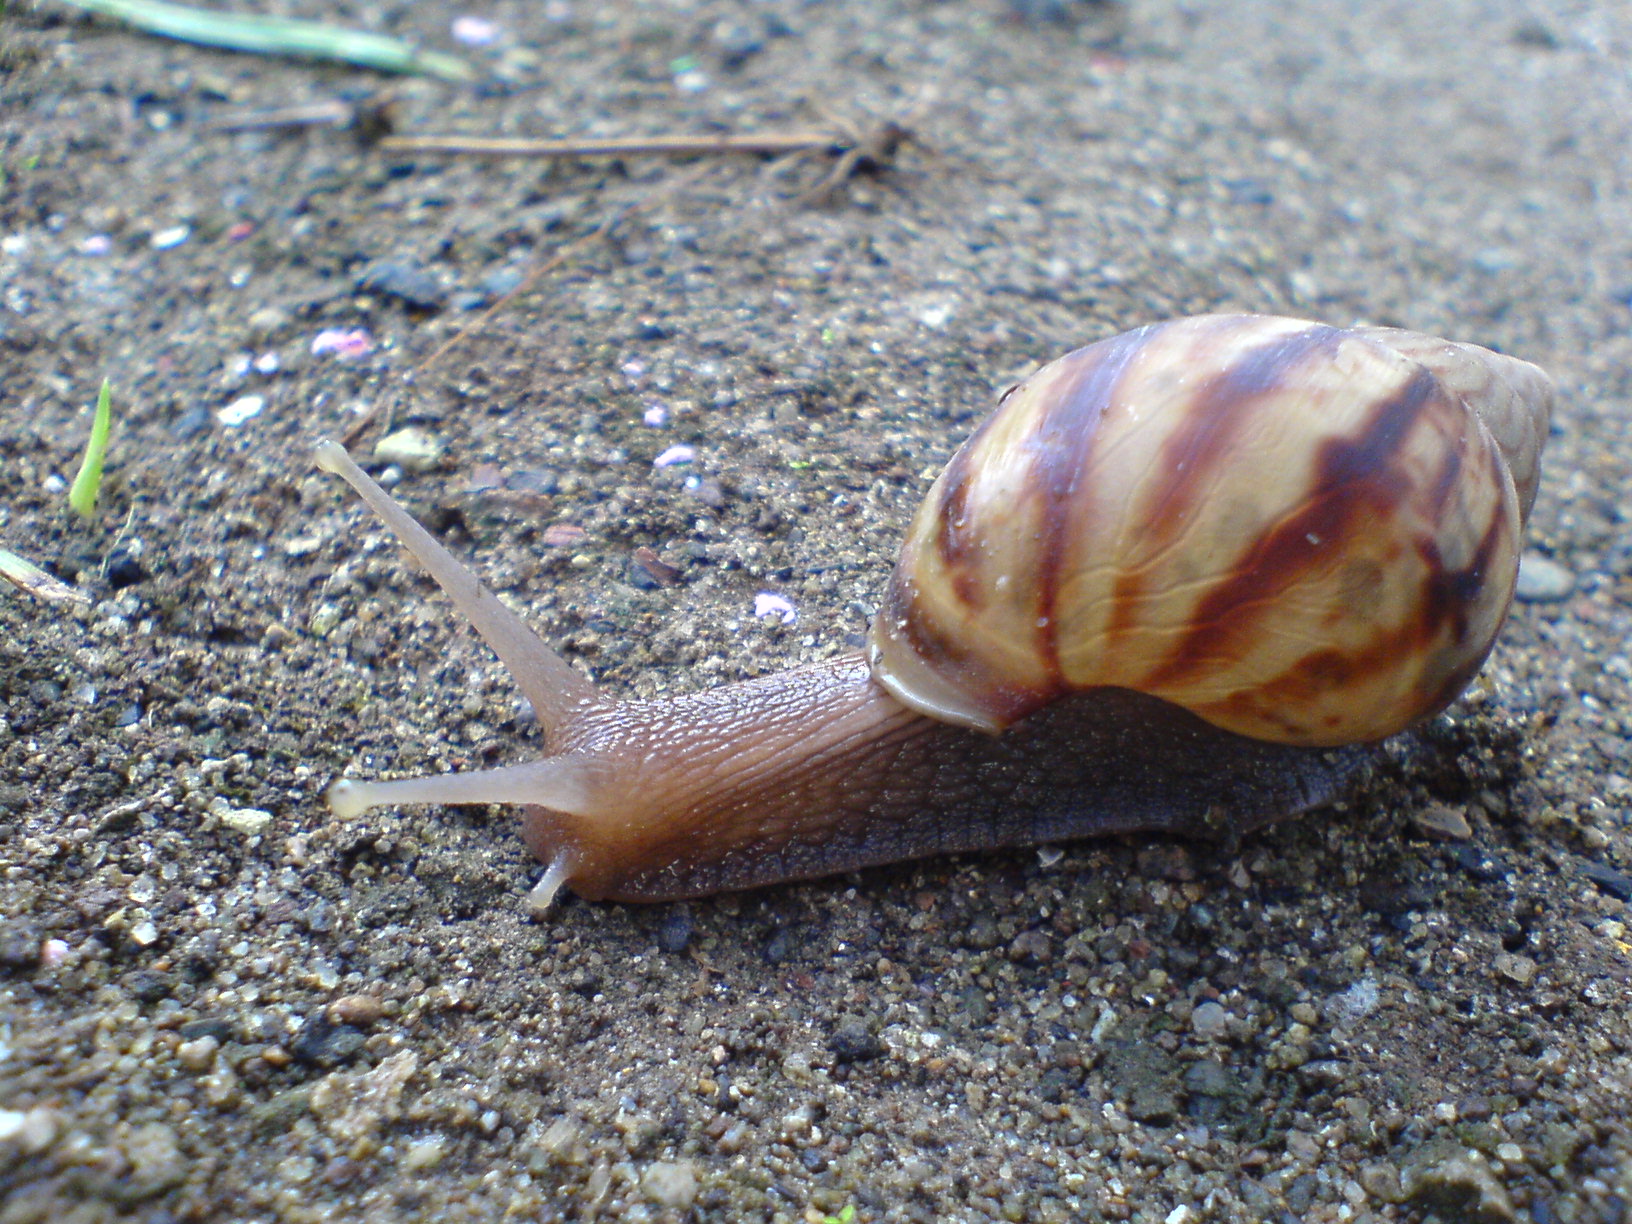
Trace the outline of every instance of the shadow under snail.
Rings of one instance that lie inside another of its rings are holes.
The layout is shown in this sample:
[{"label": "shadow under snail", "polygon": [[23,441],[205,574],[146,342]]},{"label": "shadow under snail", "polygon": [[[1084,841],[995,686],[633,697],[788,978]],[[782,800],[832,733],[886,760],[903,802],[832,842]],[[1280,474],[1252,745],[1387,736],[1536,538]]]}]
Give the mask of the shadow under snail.
[{"label": "shadow under snail", "polygon": [[866,650],[719,688],[650,702],[610,698],[554,652],[330,441],[318,444],[318,465],[345,478],[436,579],[505,665],[535,710],[548,755],[531,763],[438,777],[332,784],[328,802],[342,816],[393,803],[520,803],[526,842],[547,868],[532,897],[544,906],[564,883],[586,899],[663,900],[820,875],[932,854],[1142,830],[1225,838],[1340,797],[1380,741],[1443,710],[1473,678],[1491,648],[1511,598],[1554,392],[1546,373],[1518,359],[1416,333],[1251,315],[1207,315],[1146,326],[1073,351],[1016,385],[950,461],[915,516]]}]

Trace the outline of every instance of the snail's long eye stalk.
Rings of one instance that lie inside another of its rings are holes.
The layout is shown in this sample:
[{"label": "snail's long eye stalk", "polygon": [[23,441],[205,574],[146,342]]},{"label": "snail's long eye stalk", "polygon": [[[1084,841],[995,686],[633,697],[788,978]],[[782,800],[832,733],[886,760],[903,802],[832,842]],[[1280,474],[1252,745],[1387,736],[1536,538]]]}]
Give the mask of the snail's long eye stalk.
[{"label": "snail's long eye stalk", "polygon": [[596,759],[584,754],[566,754],[529,763],[462,773],[383,781],[337,780],[327,789],[326,798],[332,811],[343,819],[354,818],[372,807],[403,804],[537,804],[557,811],[583,814],[591,809]]},{"label": "snail's long eye stalk", "polygon": [[546,736],[565,721],[568,710],[594,697],[593,683],[581,676],[359,467],[339,444],[325,438],[315,445],[317,466],[346,480],[446,592],[503,663],[529,701]]}]

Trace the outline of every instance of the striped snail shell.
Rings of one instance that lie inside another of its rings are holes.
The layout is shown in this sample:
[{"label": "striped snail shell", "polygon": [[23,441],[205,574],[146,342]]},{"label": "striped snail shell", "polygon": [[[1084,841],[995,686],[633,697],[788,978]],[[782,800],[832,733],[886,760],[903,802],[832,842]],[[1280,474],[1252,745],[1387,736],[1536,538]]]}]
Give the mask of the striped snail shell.
[{"label": "striped snail shell", "polygon": [[1461,691],[1487,656],[1510,603],[1553,397],[1551,380],[1534,365],[1484,349],[1390,328],[1343,329],[1279,317],[1212,314],[1151,325],[1084,347],[1045,366],[1013,389],[949,463],[915,517],[869,642],[874,675],[899,700],[934,717],[996,732],[1069,692],[1113,685],[1164,699],[1224,730],[1265,742],[1316,747],[1379,740],[1439,711]]}]

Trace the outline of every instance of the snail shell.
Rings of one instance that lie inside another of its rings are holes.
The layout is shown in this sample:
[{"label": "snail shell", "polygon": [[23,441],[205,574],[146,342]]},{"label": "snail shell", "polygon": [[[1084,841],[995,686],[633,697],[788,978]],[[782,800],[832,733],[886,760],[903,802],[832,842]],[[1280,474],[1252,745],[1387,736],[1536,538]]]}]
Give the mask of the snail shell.
[{"label": "snail shell", "polygon": [[1147,326],[1072,352],[1018,384],[950,462],[915,517],[869,644],[876,679],[903,702],[941,719],[997,731],[1070,692],[1114,685],[1166,700],[1225,730],[1270,743],[1317,746],[1380,740],[1443,708],[1467,684],[1491,648],[1512,596],[1524,520],[1533,501],[1553,387],[1536,366],[1483,349],[1389,328],[1340,329],[1286,318],[1215,314]]}]

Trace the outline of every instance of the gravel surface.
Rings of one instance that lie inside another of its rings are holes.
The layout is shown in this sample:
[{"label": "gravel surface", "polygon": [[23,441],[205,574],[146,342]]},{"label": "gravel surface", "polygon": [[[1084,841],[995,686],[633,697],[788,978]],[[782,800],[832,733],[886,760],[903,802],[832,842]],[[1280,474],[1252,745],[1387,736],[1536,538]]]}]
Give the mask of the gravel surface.
[{"label": "gravel surface", "polygon": [[[83,604],[0,599],[0,1223],[217,1220],[1042,1221],[1626,1221],[1632,1205],[1632,738],[1632,515],[1626,493],[1632,456],[1632,10],[1615,3],[925,0],[310,4],[278,11],[384,28],[466,56],[481,74],[470,86],[232,55],[154,40],[48,2],[12,2],[0,16],[0,542],[79,588]],[[537,870],[503,812],[411,808],[338,824],[319,799],[327,779],[470,768],[536,753],[537,735],[503,671],[375,522],[309,459],[313,437],[355,431],[354,452],[577,665],[620,694],[683,692],[851,649],[865,631],[905,524],[933,474],[1001,390],[1039,361],[1146,320],[1218,308],[1409,326],[1488,344],[1548,366],[1562,387],[1520,600],[1482,680],[1350,802],[1222,848],[1141,837],[937,860],[676,905],[524,904]],[[248,111],[336,100],[371,113],[386,97],[398,131],[594,137],[904,123],[914,134],[888,167],[837,183],[831,158],[494,160],[385,153],[334,127],[226,132],[217,121]],[[102,377],[113,380],[116,426],[99,518],[77,522],[65,503]]]}]

